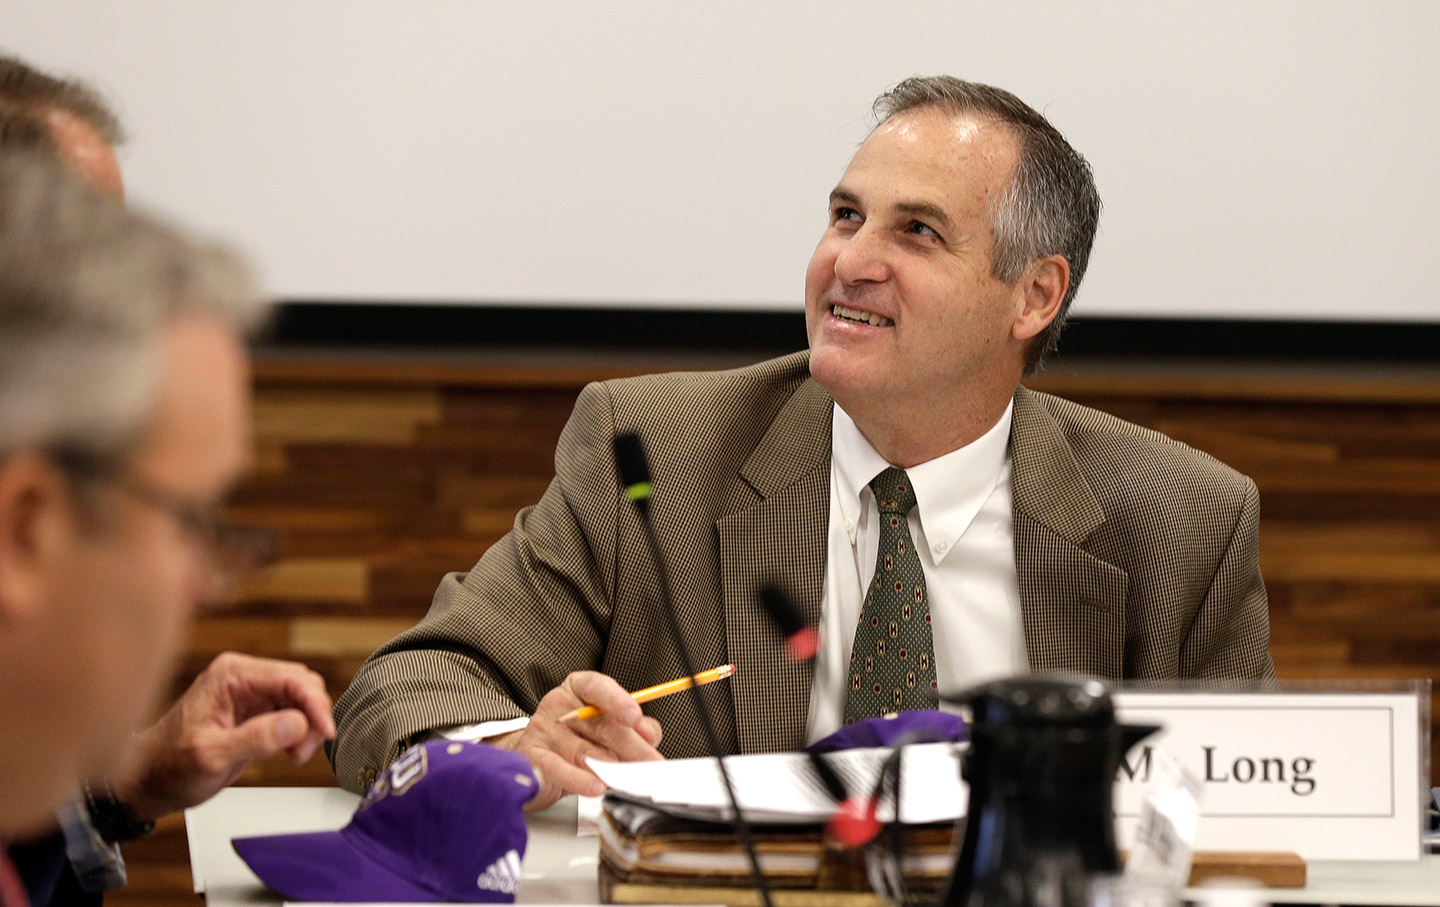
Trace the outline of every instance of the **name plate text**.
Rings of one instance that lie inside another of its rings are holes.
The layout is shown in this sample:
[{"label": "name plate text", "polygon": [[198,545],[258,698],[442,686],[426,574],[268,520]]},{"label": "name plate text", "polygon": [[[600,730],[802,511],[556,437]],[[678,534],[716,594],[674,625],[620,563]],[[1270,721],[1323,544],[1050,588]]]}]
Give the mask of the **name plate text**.
[{"label": "name plate text", "polygon": [[1164,729],[1130,750],[1117,778],[1115,803],[1121,847],[1129,846],[1146,793],[1159,781],[1154,770],[1155,750],[1164,748],[1201,782],[1200,819],[1195,846],[1197,850],[1295,851],[1308,860],[1416,860],[1420,854],[1422,783],[1420,776],[1421,708],[1416,693],[1232,693],[1119,691],[1114,695],[1118,714],[1124,723],[1161,725]]}]

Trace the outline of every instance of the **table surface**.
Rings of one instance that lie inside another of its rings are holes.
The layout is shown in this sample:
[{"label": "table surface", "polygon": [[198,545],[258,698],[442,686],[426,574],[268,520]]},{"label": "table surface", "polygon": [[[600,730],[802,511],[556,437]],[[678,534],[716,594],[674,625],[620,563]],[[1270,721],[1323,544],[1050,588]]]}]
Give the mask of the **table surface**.
[{"label": "table surface", "polygon": [[[281,899],[262,884],[232,849],[230,839],[237,836],[334,829],[346,824],[359,798],[343,790],[322,788],[230,788],[201,806],[187,811],[186,822],[196,892],[204,895],[209,907],[231,907],[235,905],[280,905]],[[598,843],[596,837],[576,837],[577,810],[575,797],[567,797],[548,809],[529,814],[530,837],[517,902],[535,904],[597,904]],[[1426,855],[1416,862],[1310,862],[1307,886],[1302,889],[1275,889],[1267,892],[1274,901],[1299,904],[1408,905],[1440,907],[1440,855]]]}]

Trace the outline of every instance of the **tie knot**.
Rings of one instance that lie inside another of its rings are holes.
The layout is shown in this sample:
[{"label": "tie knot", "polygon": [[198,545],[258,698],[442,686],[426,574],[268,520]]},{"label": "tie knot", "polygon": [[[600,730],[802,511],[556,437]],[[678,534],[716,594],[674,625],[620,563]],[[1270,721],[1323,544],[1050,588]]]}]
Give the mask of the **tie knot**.
[{"label": "tie knot", "polygon": [[875,477],[868,485],[874,491],[880,513],[896,513],[905,515],[916,506],[916,497],[906,472],[891,466]]}]

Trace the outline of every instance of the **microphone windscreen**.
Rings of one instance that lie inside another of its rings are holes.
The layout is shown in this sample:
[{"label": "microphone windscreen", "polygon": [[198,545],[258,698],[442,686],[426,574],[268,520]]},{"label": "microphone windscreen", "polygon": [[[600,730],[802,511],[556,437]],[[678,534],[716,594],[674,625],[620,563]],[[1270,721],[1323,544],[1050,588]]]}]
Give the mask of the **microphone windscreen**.
[{"label": "microphone windscreen", "polygon": [[862,801],[854,797],[843,800],[827,825],[827,834],[829,838],[847,847],[856,848],[866,845],[877,837],[882,827],[876,816],[876,804],[874,800]]},{"label": "microphone windscreen", "polygon": [[647,458],[640,437],[634,433],[617,433],[613,439],[613,449],[621,485],[627,489],[649,484],[651,480]]},{"label": "microphone windscreen", "polygon": [[804,662],[814,657],[819,648],[819,638],[817,629],[808,625],[803,615],[786,594],[775,584],[766,584],[760,591],[760,597],[764,608],[773,623],[785,639],[787,650],[794,660]]},{"label": "microphone windscreen", "polygon": [[803,616],[786,594],[775,584],[767,584],[760,590],[760,598],[767,613],[782,635],[788,638],[806,627],[806,622]]}]

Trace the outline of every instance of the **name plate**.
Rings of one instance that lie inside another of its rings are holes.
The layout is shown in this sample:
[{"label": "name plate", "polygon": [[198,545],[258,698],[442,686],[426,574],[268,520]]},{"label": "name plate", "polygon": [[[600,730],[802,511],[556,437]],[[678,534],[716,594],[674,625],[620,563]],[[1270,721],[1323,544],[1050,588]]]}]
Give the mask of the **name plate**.
[{"label": "name plate", "polygon": [[1201,782],[1200,812],[1195,850],[1295,851],[1308,860],[1417,860],[1420,855],[1422,795],[1421,762],[1422,706],[1418,693],[1325,692],[1240,693],[1117,691],[1114,696],[1118,715],[1126,723],[1161,725],[1164,729],[1130,750],[1117,778],[1115,804],[1120,845],[1130,846],[1145,795],[1159,779],[1154,769],[1154,750],[1163,748]]}]

